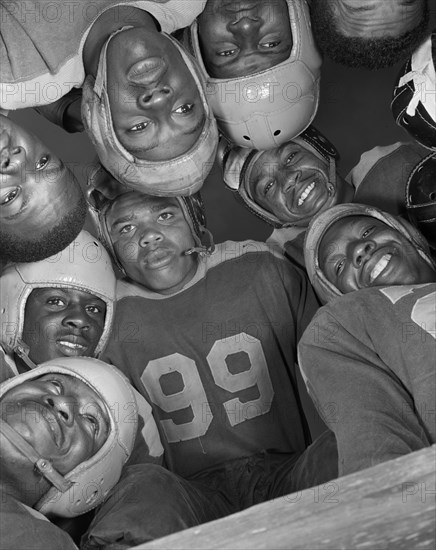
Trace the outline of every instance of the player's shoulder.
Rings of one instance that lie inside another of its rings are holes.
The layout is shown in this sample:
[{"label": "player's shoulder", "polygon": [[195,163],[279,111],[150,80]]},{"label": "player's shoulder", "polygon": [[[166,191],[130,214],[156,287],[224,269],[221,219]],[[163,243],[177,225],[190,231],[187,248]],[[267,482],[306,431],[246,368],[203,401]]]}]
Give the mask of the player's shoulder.
[{"label": "player's shoulder", "polygon": [[371,318],[376,319],[380,317],[385,319],[389,316],[401,317],[403,315],[408,315],[415,308],[417,304],[421,304],[425,301],[430,307],[433,303],[433,310],[436,315],[436,283],[428,283],[417,285],[403,285],[384,287],[375,287],[367,288],[346,294],[333,300],[321,308],[318,314],[330,314],[337,318],[341,318],[347,316]]},{"label": "player's shoulder", "polygon": [[213,267],[227,261],[237,260],[238,259],[245,256],[259,256],[259,258],[276,258],[282,260],[284,259],[284,254],[282,248],[272,243],[267,243],[253,240],[235,241],[228,240],[217,245],[213,253],[209,256],[207,258],[208,267]]},{"label": "player's shoulder", "polygon": [[217,245],[213,254],[206,259],[207,265],[205,272],[211,273],[216,269],[229,270],[235,275],[239,272],[250,273],[254,277],[259,276],[263,276],[267,273],[281,273],[282,277],[292,276],[295,270],[301,274],[301,270],[292,263],[285,255],[286,251],[280,246],[274,243],[268,244],[268,243],[251,240],[243,241],[226,241]]}]

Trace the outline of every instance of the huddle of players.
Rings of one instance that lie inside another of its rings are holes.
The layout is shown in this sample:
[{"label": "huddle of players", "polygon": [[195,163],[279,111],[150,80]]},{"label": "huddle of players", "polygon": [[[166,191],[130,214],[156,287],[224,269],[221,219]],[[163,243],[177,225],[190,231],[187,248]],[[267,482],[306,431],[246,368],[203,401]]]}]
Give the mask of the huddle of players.
[{"label": "huddle of players", "polygon": [[[101,48],[83,88],[82,117],[103,165],[91,177],[88,201],[98,235],[123,277],[116,282],[105,251],[84,231],[74,238],[83,223],[84,211],[80,192],[66,229],[49,230],[57,250],[37,250],[39,262],[9,265],[2,276],[2,377],[28,371],[27,358],[36,363],[62,356],[97,356],[121,369],[152,409],[154,422],[148,409],[142,435],[148,451],[139,452],[96,514],[81,544],[86,549],[122,541],[126,547],[235,512],[253,504],[314,485],[435,442],[435,422],[421,411],[434,402],[434,313],[436,270],[427,241],[410,224],[379,209],[355,203],[375,181],[364,177],[357,190],[335,171],[336,150],[310,123],[317,109],[320,58],[311,35],[308,10],[305,2],[273,2],[237,9],[233,3],[210,1],[196,21],[178,36],[198,60],[198,69],[173,39],[166,39],[191,69],[196,87],[168,117],[166,104],[176,88],[166,49],[144,60],[138,28],[116,28]],[[209,166],[218,142],[213,112],[223,135],[217,152],[225,182],[254,213],[275,227],[271,247],[252,241],[215,244],[206,228],[202,201],[196,191],[206,175],[198,171],[200,157]],[[261,67],[263,73],[298,78],[304,93],[285,119],[287,101],[264,101],[264,116],[241,117],[241,105],[219,104],[226,85],[234,79],[249,89],[257,82],[250,74]],[[117,116],[131,116],[113,109],[116,68],[125,51],[133,52],[126,85],[115,90],[120,96],[142,86],[137,103],[161,115],[120,129]],[[330,429],[312,444],[297,390],[297,344],[300,340],[299,362],[308,390]],[[281,10],[279,36],[268,37],[241,78],[242,54],[276,8]],[[155,125],[175,136],[181,126],[176,117],[188,115],[186,139],[144,146],[143,129]],[[240,43],[216,53],[214,32],[224,32],[230,18]],[[37,174],[51,165],[42,153],[32,183],[45,182],[50,200],[63,166],[53,166],[56,183]],[[425,190],[428,179],[421,177],[434,157],[420,154],[419,167],[406,184]],[[402,345],[381,353],[379,320]],[[8,144],[5,155],[6,175],[27,155]],[[322,303],[352,291],[375,286],[341,298],[316,314],[318,304],[313,289]],[[411,321],[406,346],[397,333],[401,317]],[[4,203],[12,206],[23,189],[10,183]],[[391,432],[377,422],[377,414],[390,416],[398,429]],[[71,181],[59,200],[71,207],[74,185]],[[325,415],[329,401],[341,404],[334,420]],[[213,91],[206,102],[201,85],[204,78]],[[422,361],[411,361],[415,343],[420,349]],[[295,263],[305,266],[312,286]],[[375,303],[367,320],[365,303]],[[362,325],[372,328],[362,342]],[[353,310],[353,331],[345,313]],[[157,428],[165,452],[155,442]],[[340,302],[349,298],[352,305],[344,309]],[[2,139],[9,140],[14,131],[5,132]],[[179,155],[167,161],[169,150]],[[5,118],[6,129],[15,127]],[[10,259],[17,245],[5,255]],[[300,68],[305,62],[309,76]]]}]

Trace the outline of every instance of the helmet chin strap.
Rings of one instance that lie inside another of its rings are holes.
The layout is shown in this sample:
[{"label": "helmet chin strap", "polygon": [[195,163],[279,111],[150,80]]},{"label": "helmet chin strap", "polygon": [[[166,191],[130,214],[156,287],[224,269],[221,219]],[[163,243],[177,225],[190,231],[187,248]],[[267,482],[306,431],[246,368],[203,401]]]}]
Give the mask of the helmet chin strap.
[{"label": "helmet chin strap", "polygon": [[[192,247],[185,251],[183,255],[191,255],[197,252],[201,256],[207,256],[213,253],[215,249],[215,246],[211,232],[204,226],[201,224],[200,229],[201,234],[207,236],[208,243],[204,244],[200,243],[201,246]],[[196,235],[195,237],[196,240],[200,241]]]},{"label": "helmet chin strap", "polygon": [[65,479],[52,465],[49,460],[44,458],[38,454],[32,446],[17,432],[8,424],[4,420],[0,418],[0,433],[33,464],[35,469],[62,493],[66,492],[73,484],[73,482]]},{"label": "helmet chin strap", "polygon": [[17,345],[15,346],[14,351],[19,358],[25,363],[27,367],[31,370],[37,367],[37,366],[29,357],[29,353],[30,349],[28,345],[24,343],[21,339],[17,339]]}]

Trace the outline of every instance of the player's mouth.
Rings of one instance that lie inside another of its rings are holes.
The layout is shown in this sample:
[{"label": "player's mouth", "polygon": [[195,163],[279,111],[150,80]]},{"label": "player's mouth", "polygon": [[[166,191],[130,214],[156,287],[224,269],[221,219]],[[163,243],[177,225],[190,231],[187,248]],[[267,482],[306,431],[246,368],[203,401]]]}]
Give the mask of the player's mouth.
[{"label": "player's mouth", "polygon": [[159,269],[165,267],[172,261],[173,255],[172,251],[166,248],[159,247],[146,252],[143,258],[143,262],[148,269]]},{"label": "player's mouth", "polygon": [[60,338],[56,340],[56,344],[60,352],[65,356],[83,356],[88,349],[89,345],[88,341],[81,337],[73,335],[68,335]]},{"label": "player's mouth", "polygon": [[227,12],[232,13],[236,13],[248,11],[254,8],[259,8],[259,2],[255,0],[248,0],[240,2],[234,2],[234,0],[228,0],[223,2],[223,6]]},{"label": "player's mouth", "polygon": [[392,254],[388,253],[382,256],[382,257],[376,264],[370,273],[369,278],[370,276],[370,283],[373,283],[374,281],[387,267],[392,258]]},{"label": "player's mouth", "polygon": [[306,186],[303,191],[300,195],[298,199],[297,206],[301,207],[314,189],[316,184],[315,180],[313,182]]},{"label": "player's mouth", "polygon": [[52,438],[58,448],[61,446],[63,439],[63,434],[60,426],[59,419],[56,413],[48,406],[44,406],[42,415],[50,431]]},{"label": "player's mouth", "polygon": [[134,63],[129,69],[127,73],[127,78],[130,82],[150,85],[157,83],[167,71],[168,67],[164,59],[160,57],[150,57],[148,58],[142,59]]},{"label": "player's mouth", "polygon": [[381,284],[385,284],[391,273],[395,268],[395,261],[393,260],[397,255],[395,249],[391,247],[382,247],[384,248],[374,251],[362,268],[362,276],[361,278],[363,287],[374,286]]},{"label": "player's mouth", "polygon": [[293,198],[293,211],[296,212],[306,214],[316,213],[322,206],[325,202],[324,195],[326,199],[327,197],[326,185],[320,176],[317,174],[306,179],[302,182],[299,182],[298,187],[295,191],[295,194]]}]

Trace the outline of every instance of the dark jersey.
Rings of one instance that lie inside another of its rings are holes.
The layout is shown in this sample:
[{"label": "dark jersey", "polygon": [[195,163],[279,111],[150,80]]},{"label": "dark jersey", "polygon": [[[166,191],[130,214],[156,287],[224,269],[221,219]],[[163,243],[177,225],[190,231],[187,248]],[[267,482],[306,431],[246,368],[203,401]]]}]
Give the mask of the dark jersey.
[{"label": "dark jersey", "polygon": [[436,284],[364,289],[344,295],[321,308],[304,334],[299,347],[300,366],[310,394],[327,424],[335,433],[338,443],[340,475],[353,472],[425,447],[436,442]]},{"label": "dark jersey", "polygon": [[274,255],[266,245],[252,241],[238,242],[229,241],[218,246],[213,255],[200,260],[196,275],[181,291],[170,296],[152,293],[136,285],[120,283],[112,338],[103,358],[121,367],[135,386],[153,405],[155,418],[159,421],[166,459],[170,468],[184,476],[193,474],[223,461],[250,455],[265,449],[302,453],[309,441],[296,387],[296,346],[300,336],[316,310],[317,304],[312,290],[304,274],[281,256]]}]

